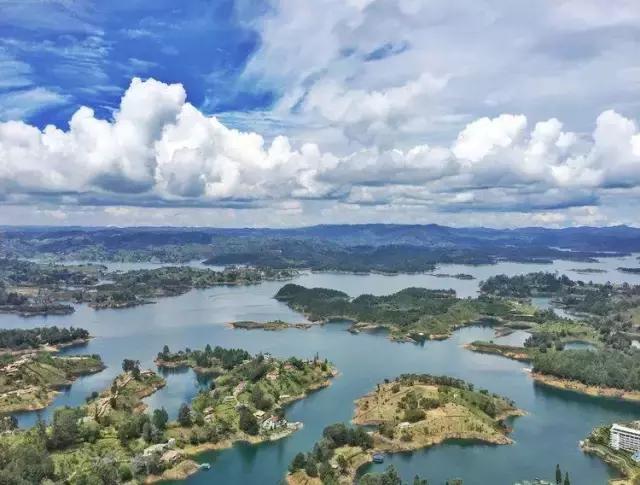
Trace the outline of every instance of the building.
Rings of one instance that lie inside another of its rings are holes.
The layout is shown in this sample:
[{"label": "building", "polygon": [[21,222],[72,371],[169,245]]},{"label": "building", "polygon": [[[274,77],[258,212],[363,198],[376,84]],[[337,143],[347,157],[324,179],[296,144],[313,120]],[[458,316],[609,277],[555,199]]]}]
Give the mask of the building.
[{"label": "building", "polygon": [[640,451],[640,430],[624,426],[617,424],[613,424],[610,431],[610,447],[616,450],[623,450],[633,452]]}]

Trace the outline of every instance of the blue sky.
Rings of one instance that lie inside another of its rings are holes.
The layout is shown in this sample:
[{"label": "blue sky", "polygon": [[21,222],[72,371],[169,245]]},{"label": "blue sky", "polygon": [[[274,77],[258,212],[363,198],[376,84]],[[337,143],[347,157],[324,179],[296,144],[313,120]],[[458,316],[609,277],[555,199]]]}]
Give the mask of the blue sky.
[{"label": "blue sky", "polygon": [[0,0],[0,223],[75,224],[299,225],[326,222],[414,222],[504,226],[638,223],[634,210],[640,195],[640,4],[634,0],[541,0],[534,2],[503,0],[319,0],[310,3],[297,0],[186,0],[182,1]]},{"label": "blue sky", "polygon": [[[60,96],[49,103],[26,99],[22,105],[16,107],[17,117],[41,127],[49,123],[63,126],[80,105],[92,106],[99,117],[107,117],[118,107],[122,94],[134,76],[151,77],[170,83],[179,82],[185,86],[191,102],[211,112],[263,109],[268,108],[273,101],[274,93],[242,82],[240,78],[247,61],[260,42],[259,34],[248,26],[246,16],[241,22],[233,1],[220,0],[213,2],[160,0],[152,2],[129,0],[116,0],[107,2],[7,2],[2,7],[4,14],[0,19],[1,45],[4,56],[24,65],[24,72],[19,82],[2,90],[6,94],[20,94],[38,87]],[[263,6],[251,11],[257,16],[265,10]],[[3,70],[16,71],[15,67],[8,65]]]}]

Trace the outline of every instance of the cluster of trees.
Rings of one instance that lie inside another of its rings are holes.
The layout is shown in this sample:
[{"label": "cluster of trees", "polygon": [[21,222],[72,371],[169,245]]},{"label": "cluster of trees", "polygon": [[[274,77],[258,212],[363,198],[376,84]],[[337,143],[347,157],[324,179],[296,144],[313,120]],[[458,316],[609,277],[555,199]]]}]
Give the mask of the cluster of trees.
[{"label": "cluster of trees", "polygon": [[[451,399],[463,399],[469,405],[478,409],[494,419],[499,414],[502,408],[515,407],[515,403],[510,399],[493,394],[484,389],[474,391],[474,385],[460,379],[447,376],[436,376],[428,374],[402,374],[395,381],[406,385],[422,384],[438,386],[439,394],[437,400],[424,398],[418,399],[417,395],[409,393],[401,400],[401,406],[405,411],[405,421],[417,421],[424,418],[424,411],[440,406],[444,402]],[[452,393],[453,388],[456,392]]]},{"label": "cluster of trees", "polygon": [[556,465],[555,476],[555,481],[556,485],[570,485],[570,481],[568,472],[565,472],[564,479],[564,481],[562,477],[563,477],[561,469],[559,464]]},{"label": "cluster of trees", "polygon": [[565,275],[559,275],[554,273],[544,272],[535,272],[523,275],[508,276],[503,274],[493,276],[484,281],[480,284],[480,288],[483,293],[497,295],[506,297],[527,298],[537,294],[557,294],[568,288],[574,287],[577,283],[573,281]]},{"label": "cluster of trees", "polygon": [[251,355],[245,349],[228,349],[218,346],[213,349],[208,343],[203,351],[187,349],[172,353],[166,344],[162,351],[157,354],[157,358],[160,363],[165,362],[180,362],[184,361],[186,365],[192,362],[196,367],[209,368],[219,365],[227,370],[232,369],[246,360],[251,359]]},{"label": "cluster of trees", "polygon": [[80,286],[93,285],[97,283],[99,278],[100,272],[105,269],[103,266],[92,266],[90,270],[85,267],[47,264],[43,264],[30,261],[4,258],[0,258],[0,278],[4,279],[12,284],[16,284],[38,286],[54,286],[59,285]]},{"label": "cluster of trees", "polygon": [[536,348],[544,352],[548,349],[554,348],[555,350],[560,351],[564,349],[564,345],[558,336],[548,333],[541,333],[543,332],[531,334],[524,342],[524,347],[529,348]]},{"label": "cluster of trees", "polygon": [[[288,470],[293,473],[302,468],[311,477],[319,477],[324,484],[338,484],[338,477],[329,462],[334,455],[335,449],[344,446],[356,446],[366,450],[371,449],[373,445],[373,438],[361,427],[349,427],[341,423],[337,423],[324,428],[322,439],[315,444],[313,450],[307,454],[299,453],[293,459]],[[340,455],[338,461],[339,468],[338,473],[345,474],[349,472],[347,460]]]},{"label": "cluster of trees", "polygon": [[362,295],[352,299],[345,292],[321,288],[308,288],[293,284],[286,284],[274,297],[286,303],[292,308],[307,314],[311,320],[325,320],[342,317],[361,322],[368,322],[395,326],[400,332],[422,331],[428,333],[439,333],[446,332],[456,325],[478,319],[482,316],[504,316],[511,310],[506,302],[486,296],[475,299],[458,299],[454,290],[434,290],[422,288],[407,288],[393,294],[384,296]]},{"label": "cluster of trees", "polygon": [[[401,478],[393,465],[388,466],[384,472],[380,473],[371,472],[364,475],[357,480],[357,485],[403,485]],[[417,474],[412,481],[412,485],[428,485],[428,481],[425,479],[421,479]],[[452,480],[451,485],[455,485]],[[448,481],[446,485],[449,485]]]},{"label": "cluster of trees", "polygon": [[555,376],[560,378],[574,380],[590,385],[602,387],[611,387],[626,390],[640,390],[640,356],[636,350],[630,354],[615,350],[594,351],[590,350],[565,350],[561,352],[535,353],[533,360],[534,371]]},{"label": "cluster of trees", "polygon": [[6,286],[4,282],[0,281],[0,305],[5,306],[12,306],[23,305],[27,303],[29,299],[25,296],[15,292],[11,292],[7,291]]},{"label": "cluster of trees", "polygon": [[40,327],[29,329],[4,329],[0,330],[0,348],[15,350],[19,350],[31,348],[37,348],[43,345],[55,345],[68,343],[80,339],[85,339],[89,338],[89,333],[86,329],[72,327],[68,328],[60,328],[56,326],[50,327]]}]

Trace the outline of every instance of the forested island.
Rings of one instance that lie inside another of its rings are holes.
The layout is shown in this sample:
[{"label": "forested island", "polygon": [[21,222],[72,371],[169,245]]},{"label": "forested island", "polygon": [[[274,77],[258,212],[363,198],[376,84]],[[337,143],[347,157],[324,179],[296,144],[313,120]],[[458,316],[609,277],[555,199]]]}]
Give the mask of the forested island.
[{"label": "forested island", "polygon": [[262,354],[253,357],[243,350],[208,346],[202,351],[187,350],[173,353],[167,348],[158,354],[159,362],[192,366],[212,377],[209,388],[200,392],[191,403],[183,403],[176,421],[171,421],[163,408],[149,412],[142,400],[165,385],[164,379],[152,371],[140,369],[139,362],[127,358],[122,362],[123,373],[116,377],[109,388],[88,397],[86,404],[77,408],[60,408],[55,411],[52,423],[48,426],[41,422],[35,428],[19,430],[9,421],[4,433],[0,433],[0,478],[11,477],[10,483],[38,483],[47,479],[78,485],[101,483],[147,483],[169,479],[180,479],[199,470],[199,466],[189,457],[205,449],[229,448],[238,439],[255,443],[282,438],[300,428],[301,423],[289,423],[284,417],[284,406],[314,390],[326,386],[337,371],[325,360],[278,359]]},{"label": "forested island", "polygon": [[490,297],[482,297],[475,299],[463,299],[457,298],[454,290],[432,290],[421,288],[407,288],[394,294],[385,296],[363,295],[353,298],[341,291],[321,288],[308,288],[293,284],[287,284],[278,291],[274,298],[285,303],[294,310],[301,312],[312,321],[350,320],[354,322],[354,329],[363,329],[375,327],[383,327],[388,329],[393,339],[411,339],[416,341],[447,338],[455,328],[477,322],[494,323],[517,313],[517,303]]},{"label": "forested island", "polygon": [[279,320],[274,320],[265,322],[247,321],[236,321],[229,324],[232,328],[238,329],[251,330],[260,329],[270,331],[286,330],[291,328],[302,329],[308,329],[313,325],[306,323],[290,323]]},{"label": "forested island", "polygon": [[87,344],[90,338],[89,332],[85,329],[72,327],[68,328],[53,326],[51,327],[38,327],[30,329],[0,329],[0,354],[7,353],[18,353],[22,351],[41,350],[55,351],[65,347]]},{"label": "forested island", "polygon": [[[548,318],[531,325],[528,330],[531,334],[522,348],[495,344],[491,342],[473,342],[466,347],[471,350],[487,353],[492,353],[519,360],[530,361],[532,365],[532,376],[538,383],[589,394],[635,400],[640,400],[640,351],[630,344],[640,331],[640,287],[626,284],[620,285],[586,283],[549,273],[531,273],[510,277],[500,275],[493,277],[482,283],[481,288],[484,293],[505,298],[528,298],[532,296],[543,295],[551,297],[556,304],[581,317],[579,321],[563,319],[548,313]],[[565,349],[565,345],[573,341],[588,342],[594,347],[587,350]]]},{"label": "forested island", "polygon": [[621,272],[632,274],[640,274],[640,268],[634,267],[635,268],[627,267],[618,267],[617,270]]},{"label": "forested island", "polygon": [[152,302],[159,298],[179,295],[194,289],[208,288],[219,285],[248,285],[267,280],[286,280],[298,273],[294,270],[245,267],[229,267],[221,271],[183,266],[176,266],[126,271],[107,271],[106,267],[99,265],[75,265],[71,266],[4,259],[0,259],[0,312],[15,313],[26,316],[41,314],[68,314],[74,311],[73,303],[86,303],[94,309],[117,308],[126,308]]},{"label": "forested island", "polygon": [[[316,444],[311,452],[297,454],[290,466],[286,481],[291,485],[313,483],[332,484],[353,483],[359,469],[379,454],[416,450],[437,444],[449,439],[466,439],[482,441],[494,444],[508,444],[512,442],[508,436],[510,429],[503,420],[524,414],[511,401],[483,390],[477,391],[470,384],[455,378],[422,374],[405,374],[393,380],[378,384],[375,390],[356,401],[353,423],[359,426],[353,427],[337,424],[325,428],[322,439]],[[377,483],[365,475],[357,483]],[[375,430],[369,433],[362,426],[376,426]]]}]

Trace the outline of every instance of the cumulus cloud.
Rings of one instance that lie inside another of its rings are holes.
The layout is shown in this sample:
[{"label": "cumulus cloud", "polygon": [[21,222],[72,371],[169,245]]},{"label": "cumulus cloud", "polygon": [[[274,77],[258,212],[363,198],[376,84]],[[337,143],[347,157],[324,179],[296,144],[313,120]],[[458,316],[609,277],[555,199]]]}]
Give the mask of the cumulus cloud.
[{"label": "cumulus cloud", "polygon": [[[636,122],[610,110],[599,115],[590,137],[565,130],[561,122],[554,118],[531,124],[524,115],[505,114],[469,122],[449,144],[422,144],[406,149],[365,148],[338,156],[313,143],[299,145],[283,135],[267,140],[259,134],[229,128],[214,116],[206,115],[189,103],[183,86],[136,78],[131,82],[111,120],[99,119],[88,106],[74,112],[65,131],[50,125],[41,130],[18,120],[0,123],[0,192],[7,203],[17,205],[44,200],[69,205],[193,207],[270,207],[292,214],[300,214],[306,201],[333,201],[352,206],[396,207],[423,206],[437,212],[474,211],[550,211],[575,207],[594,207],[615,191],[616,198],[640,188],[640,133]],[[111,216],[126,214],[122,209],[112,209]],[[548,221],[560,220],[544,214]]]}]

